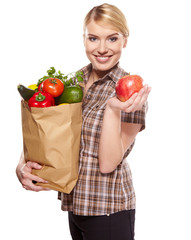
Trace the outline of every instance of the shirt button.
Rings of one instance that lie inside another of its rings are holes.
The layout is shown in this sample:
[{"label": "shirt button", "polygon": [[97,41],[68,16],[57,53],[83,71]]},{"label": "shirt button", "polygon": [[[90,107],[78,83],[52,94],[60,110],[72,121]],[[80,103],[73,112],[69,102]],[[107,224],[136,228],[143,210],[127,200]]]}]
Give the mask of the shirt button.
[{"label": "shirt button", "polygon": [[91,98],[90,95],[87,95],[86,98],[89,99]]}]

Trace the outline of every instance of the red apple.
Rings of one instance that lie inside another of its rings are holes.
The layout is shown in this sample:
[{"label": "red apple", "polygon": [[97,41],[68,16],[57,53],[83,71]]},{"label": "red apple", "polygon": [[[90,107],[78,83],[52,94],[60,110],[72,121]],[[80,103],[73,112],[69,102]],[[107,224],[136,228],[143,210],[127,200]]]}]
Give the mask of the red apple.
[{"label": "red apple", "polygon": [[130,98],[133,94],[140,91],[140,90],[143,86],[143,79],[138,75],[127,75],[118,80],[118,81],[115,88],[117,97],[120,101],[124,102]]}]

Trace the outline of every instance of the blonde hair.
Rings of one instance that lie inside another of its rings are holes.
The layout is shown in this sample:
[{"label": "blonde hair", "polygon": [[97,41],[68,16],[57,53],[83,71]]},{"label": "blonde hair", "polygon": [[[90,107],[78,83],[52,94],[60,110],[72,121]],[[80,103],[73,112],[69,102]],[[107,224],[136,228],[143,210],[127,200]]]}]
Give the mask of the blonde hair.
[{"label": "blonde hair", "polygon": [[95,7],[90,10],[86,16],[84,20],[84,33],[86,28],[86,27],[91,20],[93,20],[96,22],[102,22],[105,24],[111,25],[116,30],[121,33],[124,37],[128,37],[129,35],[129,30],[126,19],[124,15],[121,11],[121,10],[116,7],[116,6],[105,3],[103,4]]}]

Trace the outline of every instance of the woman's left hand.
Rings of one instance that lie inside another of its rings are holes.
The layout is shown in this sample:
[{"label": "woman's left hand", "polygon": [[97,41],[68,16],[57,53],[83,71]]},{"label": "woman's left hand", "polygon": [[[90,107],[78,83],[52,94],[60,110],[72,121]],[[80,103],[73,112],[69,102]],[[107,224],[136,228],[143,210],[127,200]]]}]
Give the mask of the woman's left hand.
[{"label": "woman's left hand", "polygon": [[147,86],[149,85],[144,85],[142,89],[137,93],[133,94],[128,100],[124,102],[120,101],[117,97],[110,98],[107,103],[107,107],[111,108],[114,111],[120,110],[128,113],[130,112],[134,112],[142,109],[143,106],[146,102],[149,94],[151,90],[151,87]]}]

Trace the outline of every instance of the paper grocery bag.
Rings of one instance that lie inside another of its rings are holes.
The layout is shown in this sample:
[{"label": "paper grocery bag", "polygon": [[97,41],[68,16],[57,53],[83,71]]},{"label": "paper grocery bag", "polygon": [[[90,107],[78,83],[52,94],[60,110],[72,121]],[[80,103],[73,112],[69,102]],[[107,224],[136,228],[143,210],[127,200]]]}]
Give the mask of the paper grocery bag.
[{"label": "paper grocery bag", "polygon": [[33,169],[32,174],[36,175],[48,181],[48,184],[36,183],[39,185],[58,191],[66,193],[70,193],[76,184],[78,176],[78,164],[79,158],[80,140],[82,120],[82,103],[76,103],[43,108],[33,108],[29,109],[28,105],[25,101],[21,101],[22,125],[23,136],[24,154],[26,161],[30,160],[38,163],[42,165],[42,169],[38,170]]}]

